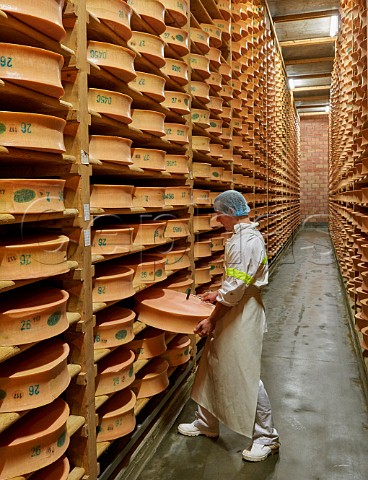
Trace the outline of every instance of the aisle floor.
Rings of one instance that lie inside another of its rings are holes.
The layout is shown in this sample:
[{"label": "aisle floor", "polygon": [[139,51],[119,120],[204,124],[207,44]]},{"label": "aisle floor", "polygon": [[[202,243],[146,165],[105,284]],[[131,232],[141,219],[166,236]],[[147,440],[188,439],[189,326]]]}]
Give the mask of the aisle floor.
[{"label": "aisle floor", "polygon": [[192,421],[196,405],[190,400],[185,406],[172,428],[140,475],[139,480],[336,480],[368,480],[368,422],[367,407],[359,375],[358,366],[348,328],[348,316],[328,233],[322,229],[306,229],[301,231],[285,255],[264,294],[268,321],[268,332],[265,336],[262,362],[262,377],[269,394],[273,408],[275,424],[280,434],[281,445],[280,454],[258,463],[249,463],[241,460],[241,452],[248,440],[222,426],[219,439],[211,439],[204,437],[185,437],[177,434],[177,424]]}]

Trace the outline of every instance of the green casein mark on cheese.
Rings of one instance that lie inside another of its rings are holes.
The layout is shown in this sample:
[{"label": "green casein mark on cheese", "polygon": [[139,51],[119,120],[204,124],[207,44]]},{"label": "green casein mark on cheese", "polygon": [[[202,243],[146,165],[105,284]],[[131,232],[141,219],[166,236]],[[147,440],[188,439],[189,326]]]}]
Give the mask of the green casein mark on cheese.
[{"label": "green casein mark on cheese", "polygon": [[30,189],[22,189],[14,192],[14,201],[18,203],[26,203],[32,201],[36,196],[36,192]]}]

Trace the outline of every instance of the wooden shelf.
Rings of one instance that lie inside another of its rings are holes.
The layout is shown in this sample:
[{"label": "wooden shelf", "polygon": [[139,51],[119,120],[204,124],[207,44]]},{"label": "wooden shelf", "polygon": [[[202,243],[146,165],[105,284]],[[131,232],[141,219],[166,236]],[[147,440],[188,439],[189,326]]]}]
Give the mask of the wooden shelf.
[{"label": "wooden shelf", "polygon": [[11,164],[14,169],[14,162],[23,162],[34,168],[38,163],[45,164],[49,167],[50,165],[69,165],[75,162],[75,157],[70,155],[50,153],[32,150],[23,149],[11,147],[0,146],[0,153],[1,169],[3,170],[4,165],[8,165]]},{"label": "wooden shelf", "polygon": [[178,240],[179,241],[184,240],[188,240],[189,235],[186,237],[182,237],[175,239],[167,238],[167,241],[163,243],[152,245],[142,246],[144,245],[133,245],[130,251],[121,254],[105,255],[106,256],[95,254],[97,255],[92,255],[92,263],[94,264],[115,259],[134,254],[138,252],[142,252],[146,251],[166,245],[170,244]]},{"label": "wooden shelf", "polygon": [[24,280],[0,280],[0,292],[4,292],[30,284],[43,280],[57,277],[68,274],[69,272],[78,268],[78,263],[73,261],[67,261],[68,266],[70,271],[59,275],[55,275],[51,276]]},{"label": "wooden shelf", "polygon": [[67,430],[68,434],[70,437],[76,433],[85,423],[85,418],[81,416],[71,415],[70,415],[67,421]]},{"label": "wooden shelf", "polygon": [[69,474],[67,478],[67,480],[82,480],[84,476],[85,472],[85,469],[80,467],[74,467]]},{"label": "wooden shelf", "polygon": [[11,15],[4,12],[5,11],[0,10],[0,41],[12,43],[16,37],[17,39],[17,43],[46,49],[62,55],[66,58],[70,58],[76,53],[64,45],[54,40],[22,22]]},{"label": "wooden shelf", "polygon": [[188,180],[188,174],[175,174],[164,171],[152,170],[144,169],[137,167],[133,165],[121,165],[117,163],[98,161],[91,162],[93,169],[93,174],[100,175],[113,175],[118,177],[120,176],[126,178],[138,178],[174,180]]},{"label": "wooden shelf", "polygon": [[40,113],[50,115],[58,116],[66,119],[68,115],[73,109],[73,105],[67,102],[43,94],[19,85],[8,80],[4,80],[0,79],[0,101],[2,110],[13,110],[15,106],[21,106],[21,111],[24,112]]},{"label": "wooden shelf", "polygon": [[62,212],[50,213],[28,214],[0,214],[0,224],[12,224],[28,222],[36,222],[41,221],[61,219],[68,218],[74,218],[78,216],[78,210],[74,209],[67,209]]}]

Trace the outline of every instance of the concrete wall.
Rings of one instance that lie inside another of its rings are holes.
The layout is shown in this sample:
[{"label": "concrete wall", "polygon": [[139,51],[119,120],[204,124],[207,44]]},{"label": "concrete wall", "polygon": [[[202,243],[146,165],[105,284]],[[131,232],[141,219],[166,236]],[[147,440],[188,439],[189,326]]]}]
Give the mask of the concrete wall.
[{"label": "concrete wall", "polygon": [[301,217],[302,221],[318,223],[328,221],[328,120],[328,115],[311,116],[301,117],[300,126],[301,161],[300,170],[301,176]]}]

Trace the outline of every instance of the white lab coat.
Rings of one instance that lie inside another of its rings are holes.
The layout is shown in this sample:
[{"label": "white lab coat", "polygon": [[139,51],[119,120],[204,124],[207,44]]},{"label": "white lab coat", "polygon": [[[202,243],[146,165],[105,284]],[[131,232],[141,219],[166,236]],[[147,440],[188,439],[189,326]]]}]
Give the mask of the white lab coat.
[{"label": "white lab coat", "polygon": [[263,238],[256,228],[258,224],[254,223],[249,224],[241,223],[234,226],[234,234],[227,242],[225,252],[225,263],[226,271],[223,283],[216,299],[225,305],[232,307],[223,317],[217,321],[215,329],[207,339],[199,364],[191,395],[193,400],[210,412],[221,422],[237,433],[252,439],[259,386],[263,334],[266,329],[266,322],[263,303],[260,294],[260,287],[268,283],[268,271],[266,251]]}]

